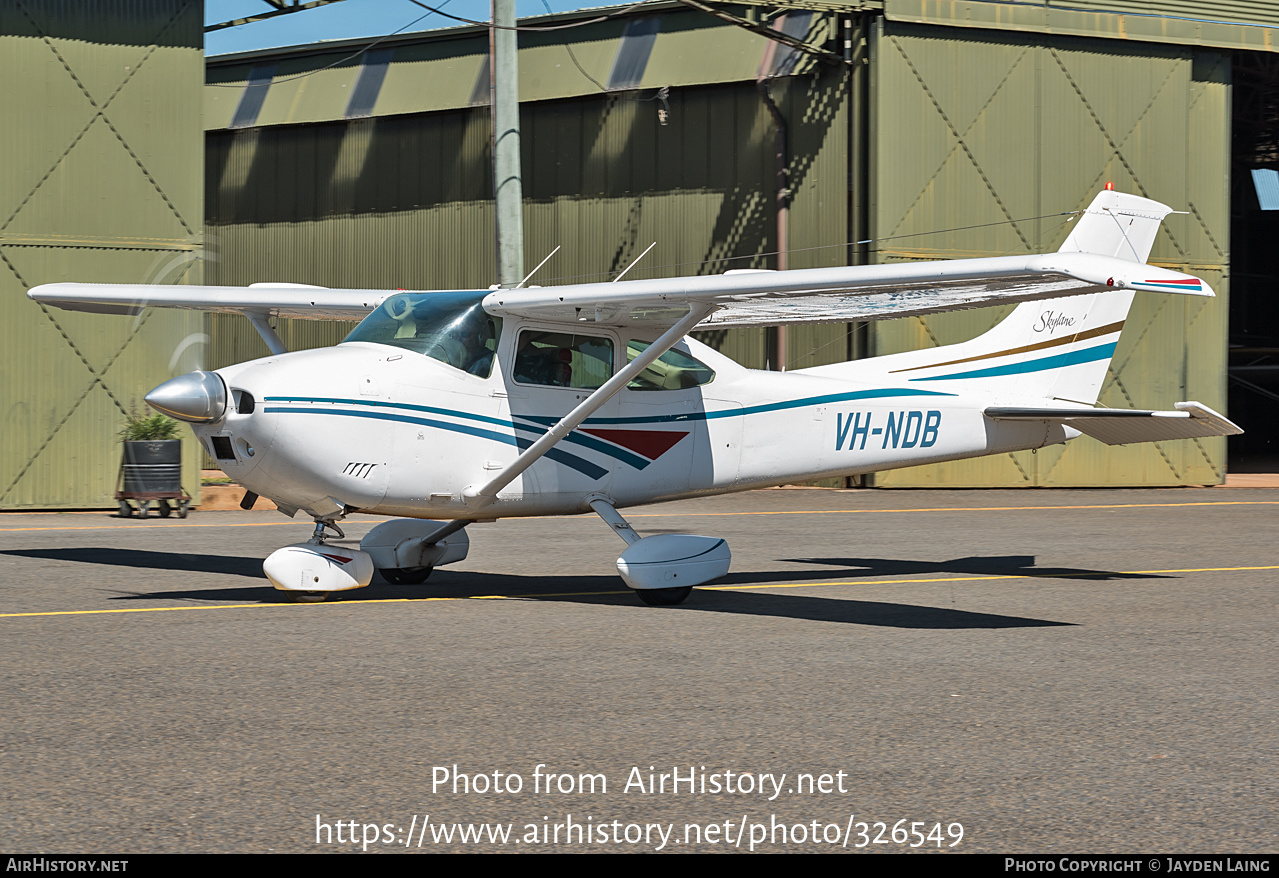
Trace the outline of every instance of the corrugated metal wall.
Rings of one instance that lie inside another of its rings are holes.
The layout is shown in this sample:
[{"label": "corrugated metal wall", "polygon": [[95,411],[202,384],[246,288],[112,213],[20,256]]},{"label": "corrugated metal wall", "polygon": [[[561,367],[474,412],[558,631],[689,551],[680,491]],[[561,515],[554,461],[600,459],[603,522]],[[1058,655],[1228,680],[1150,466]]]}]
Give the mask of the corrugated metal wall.
[{"label": "corrugated metal wall", "polygon": [[[667,4],[641,16],[619,17],[566,30],[519,34],[519,89],[521,102],[538,102],[599,94],[613,89],[651,90],[754,80],[769,42],[766,38],[724,23],[704,13]],[[256,96],[259,105],[251,125],[272,125],[324,122],[347,117],[353,90],[373,53],[361,54],[366,43],[355,41],[315,50],[254,53],[246,58],[215,59],[211,65],[205,95],[206,128],[237,127],[237,110],[255,72],[271,84]],[[433,112],[488,103],[488,30],[478,27],[461,27],[447,31],[398,36],[378,43],[390,56],[379,89],[364,115],[383,116]],[[656,21],[657,28],[639,80],[619,87],[609,81],[628,23],[638,18]],[[806,41],[821,46],[832,37],[833,15],[804,15]],[[807,73],[813,68],[812,59],[800,57],[792,73]]]},{"label": "corrugated metal wall", "polygon": [[[487,106],[311,124],[211,130],[207,143],[208,282],[232,284],[281,281],[381,288],[484,288],[495,272]],[[649,88],[522,103],[525,263],[530,269],[557,245],[563,247],[534,280],[543,284],[613,277],[655,241],[658,246],[627,276],[633,278],[717,272],[736,267],[772,267],[776,248],[775,149],[771,119],[753,80],[743,83],[676,87],[661,96]],[[847,238],[848,81],[843,71],[807,63],[802,74],[778,77],[769,88],[788,121],[792,165],[791,267],[844,264]],[[845,326],[793,330],[790,363],[796,367],[843,360],[847,351]],[[210,318],[215,366],[266,354],[265,346],[239,317]],[[291,348],[336,343],[348,326],[284,321],[282,336]],[[711,340],[748,365],[765,365],[764,331],[717,333]],[[730,27],[700,27],[735,45],[744,35],[758,51],[748,65],[730,52],[733,76],[756,73],[765,41]],[[581,53],[577,59],[606,79],[611,58]],[[565,63],[557,74],[575,88],[582,75]],[[693,29],[663,26],[662,37],[685,37]]]},{"label": "corrugated metal wall", "polygon": [[974,28],[1046,33],[1058,36],[1106,37],[1113,40],[1270,52],[1279,51],[1276,28],[1279,24],[1279,7],[1269,0],[1145,0],[882,0],[884,14],[890,21],[935,24],[966,29]]},{"label": "corrugated metal wall", "polygon": [[[1069,231],[1064,216],[1044,216],[1083,208],[1106,182],[1189,212],[1165,221],[1150,261],[1196,274],[1213,284],[1219,298],[1204,300],[1138,293],[1101,396],[1101,404],[1124,408],[1169,408],[1176,400],[1195,399],[1224,411],[1229,211],[1229,58],[1223,53],[1186,48],[888,24],[879,29],[874,42],[873,224],[880,261],[1026,253],[1057,249]],[[1225,444],[1220,438],[1110,448],[1083,436],[1064,447],[876,474],[876,486],[1015,486],[1216,484],[1224,476]],[[874,324],[873,349],[878,354],[958,342],[986,330],[1005,314],[1000,308]]]},{"label": "corrugated metal wall", "polygon": [[[203,200],[199,183],[203,138],[198,97],[203,79],[201,4],[198,0],[123,0],[90,4],[31,0],[0,6],[0,156],[0,375],[0,409],[5,415],[5,440],[0,446],[0,508],[111,507],[121,451],[117,436],[125,412],[159,381],[198,366],[202,323],[197,314],[146,312],[138,318],[76,314],[38,305],[24,296],[32,286],[53,281],[199,282]],[[199,491],[199,448],[186,430],[184,482],[189,491]]]},{"label": "corrugated metal wall", "polygon": [[1279,7],[1271,0],[1067,0],[1058,4],[1065,7],[1079,9],[1215,21],[1227,21],[1275,26],[1279,24]]}]

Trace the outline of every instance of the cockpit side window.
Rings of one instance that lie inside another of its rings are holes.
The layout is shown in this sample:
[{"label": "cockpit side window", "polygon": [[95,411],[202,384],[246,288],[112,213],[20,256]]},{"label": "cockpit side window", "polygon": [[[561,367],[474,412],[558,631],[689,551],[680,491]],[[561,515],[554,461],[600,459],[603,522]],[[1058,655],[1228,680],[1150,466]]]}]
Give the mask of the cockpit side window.
[{"label": "cockpit side window", "polygon": [[523,330],[519,334],[512,370],[514,381],[527,384],[584,389],[594,389],[603,385],[613,374],[613,342],[610,338],[536,330]]},{"label": "cockpit side window", "polygon": [[491,376],[502,320],[486,313],[480,304],[486,292],[439,292],[435,293],[404,293],[393,296],[367,317],[345,338],[344,342],[371,342],[403,348],[432,358],[473,375],[484,378]]},{"label": "cockpit side window", "polygon": [[[638,374],[626,387],[631,390],[648,391],[685,389],[709,384],[716,376],[713,370],[688,354],[672,348]],[[630,362],[649,347],[651,343],[632,339],[627,344],[627,357]]]}]

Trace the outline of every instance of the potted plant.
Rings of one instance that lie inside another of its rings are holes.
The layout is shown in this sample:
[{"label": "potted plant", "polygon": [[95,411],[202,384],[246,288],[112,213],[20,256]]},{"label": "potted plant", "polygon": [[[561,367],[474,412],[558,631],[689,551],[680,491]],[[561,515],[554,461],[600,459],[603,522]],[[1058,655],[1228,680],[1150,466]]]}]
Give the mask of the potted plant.
[{"label": "potted plant", "polygon": [[119,485],[116,495],[121,517],[131,517],[135,511],[128,501],[133,500],[141,517],[146,517],[152,500],[156,501],[159,515],[166,518],[176,506],[179,518],[185,518],[190,498],[181,486],[181,441],[177,438],[180,428],[177,422],[158,413],[148,415],[132,410],[125,416],[125,424],[120,434],[124,444]]}]

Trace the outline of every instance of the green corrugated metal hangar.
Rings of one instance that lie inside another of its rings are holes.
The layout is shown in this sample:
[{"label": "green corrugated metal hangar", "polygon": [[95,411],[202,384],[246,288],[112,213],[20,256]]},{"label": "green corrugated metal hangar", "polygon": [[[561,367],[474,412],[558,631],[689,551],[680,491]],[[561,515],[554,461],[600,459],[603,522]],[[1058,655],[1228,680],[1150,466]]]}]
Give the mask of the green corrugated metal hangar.
[{"label": "green corrugated metal hangar", "polygon": [[[1055,250],[1067,234],[1070,218],[1108,181],[1186,212],[1167,219],[1150,261],[1205,277],[1220,297],[1203,303],[1139,293],[1100,402],[1118,407],[1165,407],[1187,398],[1226,410],[1250,432],[1230,447],[1230,467],[1274,469],[1268,438],[1279,424],[1279,398],[1266,383],[1279,343],[1268,286],[1279,271],[1266,232],[1274,228],[1249,171],[1279,166],[1278,8],[1257,2],[987,2],[983,0],[882,0],[839,4],[809,0],[782,6],[686,2],[524,19],[526,30],[519,49],[526,267],[561,245],[535,282],[614,277],[656,241],[628,278],[777,266],[779,233],[785,235],[788,268]],[[203,282],[229,284],[275,281],[383,288],[486,287],[495,280],[487,28],[471,27],[220,57],[209,62],[204,93],[204,238],[200,235],[199,151],[186,132],[198,110],[190,100],[171,114],[111,100],[128,62],[97,90],[75,86],[73,51],[106,58],[108,49],[88,26],[73,32],[66,4],[33,2],[49,33],[32,28],[33,14],[5,13],[1,38],[44,66],[68,79],[66,91],[20,99],[56,108],[57,132],[7,132],[8,151],[28,158],[6,169],[5,212],[44,226],[0,227],[10,311],[7,390],[24,434],[0,459],[0,506],[102,506],[115,465],[109,445],[120,404],[189,366],[174,344],[201,331],[177,318],[76,317],[73,333],[64,312],[46,312],[21,297],[28,285],[62,278],[200,281],[201,265],[179,258],[203,250]],[[882,487],[1217,484],[1227,469],[1226,442],[1200,439],[1110,449],[1084,437],[1064,448],[882,473],[867,482]],[[791,327],[781,354],[775,332],[727,332],[707,339],[747,365],[793,368],[961,340],[992,326],[1005,311],[984,310],[858,326]],[[29,210],[58,174],[58,153],[76,157],[76,101],[101,151],[102,177],[63,197],[91,203],[64,226],[53,209]],[[205,367],[216,367],[267,353],[256,333],[236,318],[206,318]],[[118,5],[134,10],[135,29],[110,47],[152,60],[175,48],[145,32],[143,9],[157,21],[193,4],[157,0],[95,6],[94,17]],[[157,155],[125,150],[124,168],[107,165],[125,132],[111,114],[137,113]],[[280,331],[290,348],[334,343],[347,327],[301,322]],[[186,69],[146,86],[160,98],[192,87]],[[110,357],[146,346],[155,352],[134,377]],[[92,454],[102,462],[71,473],[64,461]],[[785,188],[779,198],[778,149],[787,155]],[[47,261],[25,268],[17,263],[28,252]]]},{"label": "green corrugated metal hangar", "polygon": [[[201,110],[197,99],[203,78],[202,3],[197,0],[105,0],[91,4],[40,0],[8,0],[0,4],[0,67],[5,85],[0,103],[0,287],[0,363],[4,440],[0,447],[0,508],[113,507],[124,415],[161,379],[197,366],[202,328],[200,315],[151,309],[134,318],[69,312],[38,305],[25,297],[26,290],[41,283],[76,280],[130,282],[202,283],[203,210]],[[200,448],[185,429],[183,482],[188,491],[198,491]]]}]

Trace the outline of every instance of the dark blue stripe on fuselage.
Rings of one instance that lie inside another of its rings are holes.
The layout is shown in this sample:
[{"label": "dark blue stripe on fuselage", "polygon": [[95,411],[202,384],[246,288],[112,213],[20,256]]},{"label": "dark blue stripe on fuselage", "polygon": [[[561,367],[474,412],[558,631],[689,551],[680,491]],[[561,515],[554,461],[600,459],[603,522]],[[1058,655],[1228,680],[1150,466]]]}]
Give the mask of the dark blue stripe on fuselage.
[{"label": "dark blue stripe on fuselage", "polygon": [[[463,424],[458,424],[385,412],[366,412],[350,410],[276,407],[267,406],[264,411],[268,413],[314,414],[334,416],[353,417],[415,424],[485,438],[522,449],[527,448],[534,441]],[[563,450],[553,448],[544,455],[549,459],[569,467],[593,479],[598,479],[608,473],[607,469]]]},{"label": "dark blue stripe on fuselage", "polygon": [[[413,404],[333,398],[299,397],[266,397],[264,402],[285,402],[353,405],[420,412],[450,416],[532,433],[538,436],[545,434],[547,429],[534,423],[530,425],[462,411]],[[627,450],[616,447],[594,437],[570,433],[563,441],[596,451],[614,458],[639,470],[646,468],[651,461]],[[552,426],[559,418],[553,418],[548,420]],[[535,420],[521,417],[522,420]]]},{"label": "dark blue stripe on fuselage", "polygon": [[[697,422],[777,411],[838,402],[912,396],[955,396],[951,393],[910,388],[853,391],[715,411],[614,418],[587,418],[584,425],[601,425]],[[535,426],[462,411],[413,404],[336,398],[273,396],[264,398],[264,402],[282,402],[364,406],[372,408],[402,410],[444,415],[541,435],[564,416],[516,415],[519,419]],[[486,438],[524,449],[532,443],[524,438],[472,426],[379,411],[340,409],[267,407],[266,412],[336,415],[409,423]],[[651,461],[591,436],[571,432],[563,441],[605,454],[640,470],[648,466]],[[608,471],[590,461],[554,447],[545,456],[597,480]]]}]

